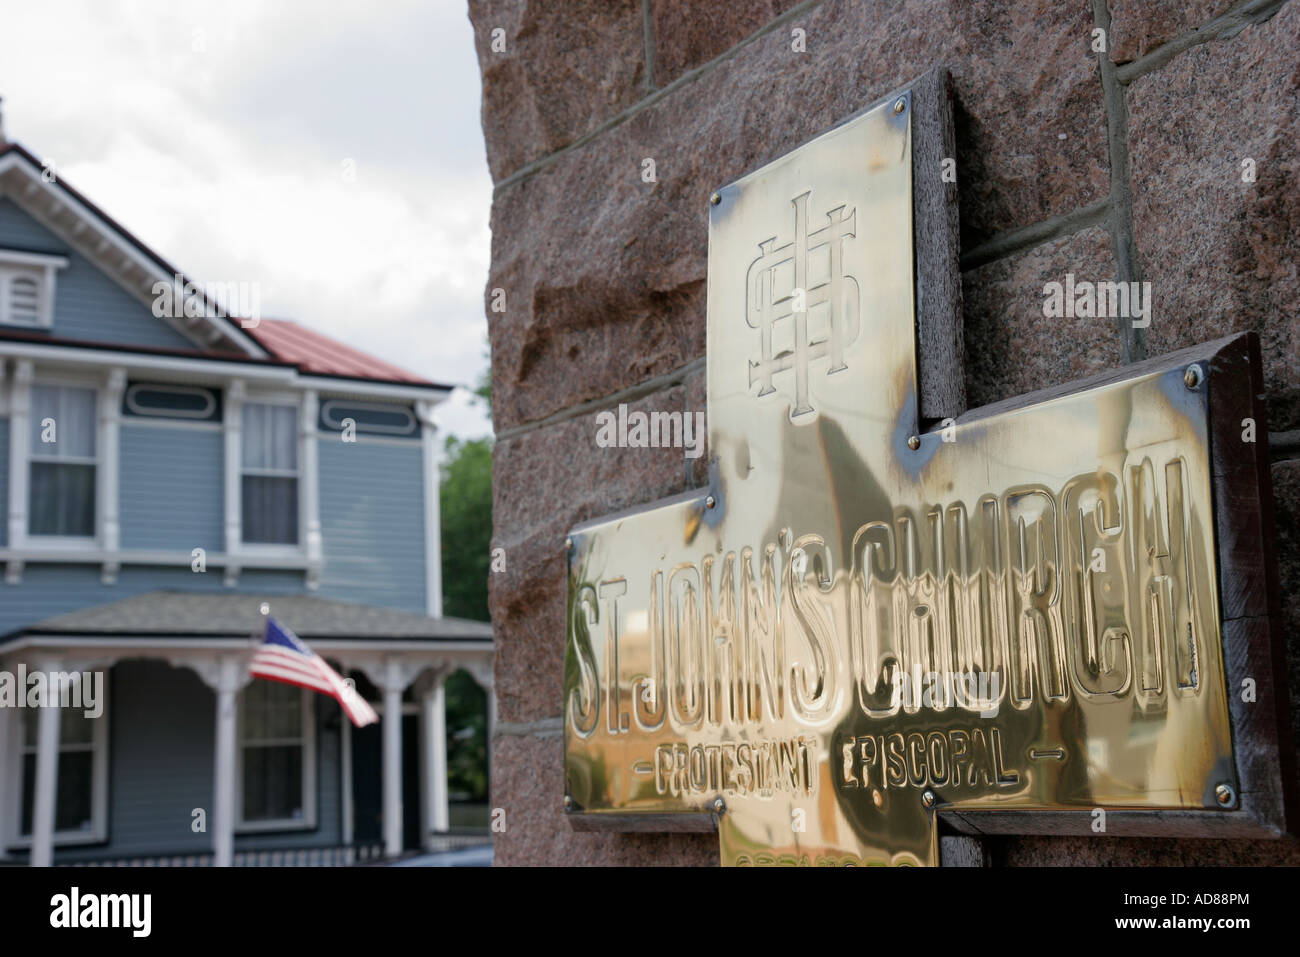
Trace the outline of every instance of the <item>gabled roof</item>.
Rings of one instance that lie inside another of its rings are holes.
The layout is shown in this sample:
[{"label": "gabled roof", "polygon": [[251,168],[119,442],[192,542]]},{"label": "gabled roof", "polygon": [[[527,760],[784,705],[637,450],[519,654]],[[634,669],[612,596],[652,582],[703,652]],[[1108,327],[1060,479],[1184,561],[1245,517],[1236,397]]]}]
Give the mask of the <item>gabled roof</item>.
[{"label": "gabled roof", "polygon": [[[42,177],[43,163],[20,143],[0,141],[0,196],[7,196],[78,252],[93,262],[146,305],[152,303],[152,284],[161,280],[171,284],[176,276],[202,290],[204,285],[181,272],[82,195],[59,176],[51,182]],[[194,358],[238,359],[294,367],[304,374],[398,384],[449,392],[452,386],[432,382],[291,321],[260,319],[256,326],[222,314],[165,320],[197,345],[193,352],[172,349],[172,354]],[[0,339],[151,354],[166,351],[109,342],[90,342],[3,329]]]},{"label": "gabled roof", "polygon": [[[0,142],[0,186],[23,208],[80,253],[97,264],[145,303],[152,301],[151,288],[156,281],[171,283],[176,275],[191,283],[192,279],[145,244],[59,176],[47,179],[43,162],[18,142]],[[261,346],[242,329],[237,319],[217,314],[193,317],[182,322],[177,330],[209,347],[231,349],[257,358],[266,355]],[[204,294],[204,302],[215,306]]]},{"label": "gabled roof", "polygon": [[21,628],[9,636],[65,636],[119,638],[160,636],[175,637],[222,637],[251,635],[262,631],[261,603],[266,602],[276,620],[307,641],[313,638],[477,641],[489,646],[493,637],[491,624],[454,618],[436,618],[414,613],[299,594],[262,595],[220,592],[213,593],[158,590],[46,619]]}]

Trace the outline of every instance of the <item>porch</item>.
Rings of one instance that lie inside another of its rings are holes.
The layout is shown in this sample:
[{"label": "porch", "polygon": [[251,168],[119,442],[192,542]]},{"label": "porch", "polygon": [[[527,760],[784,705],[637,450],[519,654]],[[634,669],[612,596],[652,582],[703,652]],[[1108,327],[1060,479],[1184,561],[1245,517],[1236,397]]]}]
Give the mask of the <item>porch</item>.
[{"label": "porch", "polygon": [[[353,864],[397,858],[406,849],[464,846],[450,828],[445,687],[450,674],[463,669],[486,691],[488,734],[493,720],[491,626],[298,595],[249,595],[154,592],[40,622],[0,643],[0,672],[100,673],[106,693],[98,709],[0,707],[0,860],[52,863],[254,866],[262,864]],[[262,603],[370,699],[382,720],[369,728],[354,729],[334,700],[292,686],[248,678],[247,663],[261,639]]]}]

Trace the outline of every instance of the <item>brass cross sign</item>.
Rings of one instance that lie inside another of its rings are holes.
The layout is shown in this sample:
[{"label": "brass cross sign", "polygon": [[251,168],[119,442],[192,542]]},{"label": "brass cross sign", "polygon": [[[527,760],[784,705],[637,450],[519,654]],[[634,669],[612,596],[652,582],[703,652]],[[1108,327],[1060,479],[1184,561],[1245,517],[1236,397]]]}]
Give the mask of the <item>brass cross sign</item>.
[{"label": "brass cross sign", "polygon": [[[1235,685],[1225,672],[1225,614],[1220,602],[1209,396],[1225,343],[1012,407],[978,410],[923,430],[919,397],[913,229],[913,97],[906,91],[719,191],[711,200],[707,361],[710,488],[575,528],[570,537],[564,707],[566,804],[575,825],[654,830],[717,825],[723,863],[937,864],[939,816],[964,832],[1045,830],[1034,819],[1077,832],[1228,834],[1215,823],[1242,811],[1243,783],[1234,754]],[[1234,832],[1275,833],[1278,814],[1264,810]],[[1248,360],[1236,374],[1248,409],[1252,398]]]}]

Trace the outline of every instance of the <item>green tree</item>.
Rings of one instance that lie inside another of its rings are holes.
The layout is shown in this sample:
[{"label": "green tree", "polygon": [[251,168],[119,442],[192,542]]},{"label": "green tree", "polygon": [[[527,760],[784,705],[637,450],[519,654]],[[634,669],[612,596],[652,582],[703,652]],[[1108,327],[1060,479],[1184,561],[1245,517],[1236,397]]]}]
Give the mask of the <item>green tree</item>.
[{"label": "green tree", "polygon": [[440,500],[443,585],[443,612],[446,616],[488,621],[488,582],[492,529],[492,448],[490,439],[462,440],[452,436],[445,443]]},{"label": "green tree", "polygon": [[[449,437],[445,442],[440,493],[443,611],[446,616],[488,621],[488,583],[492,530],[492,439],[465,440]],[[479,803],[487,799],[486,694],[468,674],[459,670],[448,677],[445,688],[448,741],[448,781],[450,793]],[[490,375],[488,371],[474,392],[490,406]]]}]

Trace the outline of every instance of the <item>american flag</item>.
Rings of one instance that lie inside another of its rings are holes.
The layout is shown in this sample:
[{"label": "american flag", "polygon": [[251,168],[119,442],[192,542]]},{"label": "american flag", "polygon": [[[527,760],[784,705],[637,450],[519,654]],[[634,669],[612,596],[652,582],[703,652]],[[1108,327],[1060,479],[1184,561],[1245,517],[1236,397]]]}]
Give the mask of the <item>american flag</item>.
[{"label": "american flag", "polygon": [[362,727],[378,721],[378,716],[372,707],[336,672],[291,631],[267,616],[264,640],[250,663],[250,675],[311,689],[335,698],[355,726]]}]

